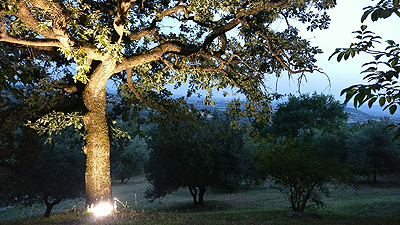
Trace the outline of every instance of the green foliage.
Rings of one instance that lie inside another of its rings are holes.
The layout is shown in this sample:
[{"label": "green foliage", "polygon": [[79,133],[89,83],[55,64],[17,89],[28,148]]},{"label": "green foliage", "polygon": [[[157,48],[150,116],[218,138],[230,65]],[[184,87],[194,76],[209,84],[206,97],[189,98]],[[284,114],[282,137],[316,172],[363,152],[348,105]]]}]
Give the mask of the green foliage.
[{"label": "green foliage", "polygon": [[[75,1],[54,1],[54,5],[60,5],[64,8],[59,18],[65,19],[64,32],[59,38],[63,46],[57,48],[62,57],[49,59],[49,61],[65,64],[76,63],[75,74],[71,80],[79,80],[86,84],[101,58],[97,53],[120,65],[133,58],[151,55],[153,50],[164,44],[173,44],[182,49],[181,52],[172,51],[156,57],[151,63],[146,59],[131,66],[133,70],[133,85],[146,92],[166,90],[168,84],[178,88],[184,83],[188,84],[188,96],[203,91],[207,92],[204,102],[212,104],[212,91],[235,87],[251,101],[257,103],[263,98],[269,98],[270,92],[263,82],[263,74],[275,74],[279,77],[284,70],[289,70],[291,74],[303,74],[317,69],[315,55],[320,54],[321,50],[310,45],[310,42],[300,37],[297,29],[290,25],[281,31],[273,30],[270,25],[282,18],[288,22],[298,20],[307,25],[310,30],[328,28],[330,18],[326,11],[336,5],[335,0],[313,0],[291,1],[279,7],[266,6],[281,3],[260,1],[244,3],[236,0],[216,1],[168,1],[160,0],[148,2],[132,2],[126,15],[121,15],[119,2],[93,2]],[[43,31],[53,31],[60,25],[50,10],[43,6],[27,7],[28,11],[32,11],[31,17],[38,17],[39,28],[27,26],[27,18],[19,18],[15,15],[21,6],[12,2],[3,2],[2,6],[9,14],[3,20],[9,30],[9,34],[31,40],[41,39],[47,34]],[[119,71],[113,78],[119,84],[127,82]],[[238,24],[231,26],[233,18],[240,20]],[[148,32],[148,35],[140,36],[141,32]],[[191,50],[196,50],[197,54],[190,54]],[[175,7],[181,7],[185,8],[178,11]],[[12,75],[3,79],[13,79]],[[171,28],[171,20],[175,26]],[[49,53],[39,52],[44,55]]]},{"label": "green foliage", "polygon": [[6,197],[15,194],[15,187],[19,186],[18,180],[21,178],[13,175],[15,174],[20,174],[32,167],[33,167],[37,158],[40,153],[39,138],[37,134],[32,130],[26,127],[20,126],[9,129],[0,129],[0,198],[2,199],[2,203],[7,204],[11,200]]},{"label": "green foliage", "polygon": [[359,175],[364,176],[373,177],[373,181],[376,181],[376,176],[396,171],[400,168],[398,165],[400,162],[399,141],[392,141],[394,134],[393,130],[388,129],[387,126],[391,124],[391,122],[388,118],[384,118],[379,121],[369,121],[360,125],[356,131],[352,133],[347,143],[348,151],[348,160],[350,164],[352,164],[354,172]]},{"label": "green foliage", "polygon": [[363,22],[370,16],[372,21],[376,21],[379,19],[385,19],[389,17],[394,13],[398,16],[400,17],[400,13],[399,11],[400,7],[399,2],[398,0],[380,0],[377,4],[376,6],[368,6],[364,8],[364,13],[361,18],[361,22]]},{"label": "green foliage", "polygon": [[284,194],[290,202],[292,211],[302,212],[308,207],[324,207],[323,196],[328,196],[329,192],[329,183],[351,183],[353,178],[348,166],[343,163],[337,158],[332,156],[326,151],[329,149],[322,149],[317,144],[322,142],[321,137],[315,136],[311,138],[308,135],[296,138],[283,138],[279,139],[274,143],[267,143],[254,153],[254,164],[258,167],[258,171],[252,179],[252,182],[259,183],[268,180],[272,181],[272,187],[278,190]]},{"label": "green foliage", "polygon": [[273,187],[284,193],[290,202],[292,210],[302,212],[309,206],[324,207],[323,196],[329,194],[329,183],[341,182],[350,183],[352,179],[352,175],[348,166],[344,163],[347,158],[346,140],[347,128],[345,122],[347,115],[344,111],[345,105],[334,99],[333,96],[314,93],[313,95],[303,94],[298,97],[291,95],[286,102],[278,104],[276,111],[272,116],[272,125],[264,128],[261,133],[262,138],[260,142],[253,145],[253,159],[254,175],[249,183],[261,184],[267,180],[273,181]]},{"label": "green foliage", "polygon": [[288,101],[278,104],[276,111],[272,116],[272,125],[264,130],[264,133],[268,132],[277,137],[296,137],[300,131],[316,128],[316,129],[329,130],[335,129],[343,124],[347,118],[347,115],[344,111],[345,105],[334,99],[334,96],[314,93],[313,95],[303,94],[298,97],[290,95]]},{"label": "green foliage", "polygon": [[118,124],[123,127],[120,129],[128,130],[129,138],[125,137],[119,137],[111,140],[111,151],[110,155],[111,171],[111,175],[113,179],[117,179],[121,181],[121,183],[126,183],[132,177],[136,175],[144,174],[144,167],[148,159],[147,145],[144,140],[135,135],[136,131],[135,124],[129,126],[128,124]]},{"label": "green foliage", "polygon": [[[391,114],[395,113],[400,103],[400,89],[398,84],[398,80],[400,71],[400,45],[393,40],[386,40],[386,47],[382,50],[376,50],[375,46],[381,46],[381,37],[372,31],[368,31],[366,25],[362,25],[360,31],[355,31],[357,42],[352,44],[347,48],[337,48],[330,58],[338,53],[337,61],[346,60],[351,56],[352,58],[361,53],[369,54],[373,57],[373,61],[364,63],[362,67],[367,68],[360,73],[366,74],[363,79],[367,81],[367,84],[359,84],[351,86],[342,90],[341,94],[346,96],[346,103],[353,99],[355,109],[365,103],[370,107],[377,102],[384,110],[388,109]],[[369,6],[364,8],[364,13],[361,18],[362,23],[369,17],[375,22],[381,19],[385,19],[395,14],[400,17],[399,7],[399,0],[381,0],[374,6]],[[400,136],[400,130],[398,130],[396,138]]]},{"label": "green foliage", "polygon": [[[13,49],[7,46],[0,43],[0,92],[2,92],[4,88],[9,91],[13,86],[20,82],[23,84],[31,84],[34,74],[39,71],[39,67],[33,61],[28,59],[22,60],[20,56],[24,53],[17,49]],[[1,104],[5,96],[1,95],[0,102]],[[15,74],[15,76],[10,76],[11,74]]]},{"label": "green foliage", "polygon": [[37,130],[40,135],[45,134],[51,136],[54,131],[58,135],[61,131],[70,126],[74,126],[74,128],[79,129],[83,128],[83,123],[82,116],[77,112],[68,113],[66,114],[62,112],[53,112],[43,116],[37,120],[33,123],[32,122],[28,120],[27,124],[26,125],[33,129]]},{"label": "green foliage", "polygon": [[[2,187],[1,198],[6,204],[30,206],[37,202],[45,203],[47,207],[45,214],[48,217],[54,205],[65,199],[80,197],[83,195],[85,186],[85,157],[83,151],[82,138],[78,135],[74,135],[73,130],[68,129],[57,135],[53,135],[51,144],[44,144],[44,140],[39,142],[34,135],[26,137],[29,141],[29,146],[32,148],[41,146],[40,150],[34,157],[26,158],[15,158],[14,166],[10,166],[6,167],[2,165],[0,175],[3,182]],[[25,144],[22,139],[19,144]],[[29,167],[24,167],[24,164],[29,164]]]},{"label": "green foliage", "polygon": [[242,132],[239,130],[231,129],[229,124],[232,119],[228,114],[216,111],[211,114],[205,114],[211,116],[211,118],[199,117],[194,121],[181,121],[178,123],[167,122],[159,125],[151,130],[149,137],[148,144],[151,149],[148,165],[146,169],[148,179],[152,186],[146,193],[147,197],[153,199],[162,197],[181,187],[188,187],[191,191],[199,189],[200,190],[198,203],[195,196],[193,196],[195,203],[202,204],[202,194],[204,194],[206,187],[213,187],[225,190],[233,190],[239,186],[249,168],[250,160],[249,156],[244,147]]}]

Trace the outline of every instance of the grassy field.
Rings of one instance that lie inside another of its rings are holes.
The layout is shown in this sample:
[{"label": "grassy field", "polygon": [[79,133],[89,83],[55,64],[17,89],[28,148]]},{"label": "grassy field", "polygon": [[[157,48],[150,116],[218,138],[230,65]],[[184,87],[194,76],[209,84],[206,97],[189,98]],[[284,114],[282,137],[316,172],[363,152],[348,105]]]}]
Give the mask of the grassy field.
[{"label": "grassy field", "polygon": [[27,208],[13,207],[0,209],[0,224],[189,224],[193,225],[198,224],[360,224],[364,225],[373,224],[400,224],[400,182],[393,182],[396,180],[400,181],[400,178],[389,177],[381,178],[381,182],[374,184],[366,182],[361,183],[358,190],[347,188],[332,190],[331,197],[324,199],[328,207],[311,212],[319,214],[322,218],[307,217],[292,219],[287,216],[287,212],[289,212],[288,203],[281,194],[267,185],[260,187],[243,188],[233,193],[220,193],[215,190],[207,190],[205,197],[205,206],[201,208],[194,207],[188,190],[181,189],[159,201],[151,203],[142,196],[148,185],[143,177],[138,177],[125,184],[113,183],[113,194],[119,200],[117,204],[118,210],[112,215],[102,218],[96,218],[91,214],[86,213],[84,209],[84,199],[71,200],[63,202],[55,207],[54,214],[49,218],[43,218],[45,207],[39,204]]}]

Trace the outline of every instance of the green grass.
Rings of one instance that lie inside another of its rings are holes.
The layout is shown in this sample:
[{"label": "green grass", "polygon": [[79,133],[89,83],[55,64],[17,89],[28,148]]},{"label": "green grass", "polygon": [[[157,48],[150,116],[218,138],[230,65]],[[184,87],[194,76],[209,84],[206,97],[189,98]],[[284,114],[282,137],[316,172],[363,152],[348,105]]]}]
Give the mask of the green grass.
[{"label": "green grass", "polygon": [[[53,215],[49,218],[43,218],[45,207],[39,204],[27,208],[14,207],[0,210],[0,224],[189,224],[193,225],[200,224],[336,224],[400,224],[400,183],[384,180],[378,184],[362,183],[357,191],[348,187],[332,191],[330,197],[325,199],[328,208],[315,210],[323,219],[309,218],[291,219],[285,215],[289,211],[288,203],[281,194],[267,185],[260,187],[242,188],[234,193],[223,193],[213,190],[208,190],[205,195],[205,206],[201,208],[194,207],[188,190],[181,189],[166,197],[160,202],[150,202],[142,196],[148,185],[144,178],[139,177],[123,185],[113,182],[113,194],[122,203],[117,203],[118,209],[114,214],[103,218],[95,218],[92,214],[88,214],[83,208],[85,199],[80,199],[65,201],[55,207]],[[391,177],[391,181],[400,179]]]}]

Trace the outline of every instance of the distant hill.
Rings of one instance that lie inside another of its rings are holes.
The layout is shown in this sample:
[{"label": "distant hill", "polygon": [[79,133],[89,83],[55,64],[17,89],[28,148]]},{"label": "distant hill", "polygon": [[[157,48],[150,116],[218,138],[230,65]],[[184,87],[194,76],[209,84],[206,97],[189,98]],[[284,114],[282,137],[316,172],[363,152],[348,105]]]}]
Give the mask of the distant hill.
[{"label": "distant hill", "polygon": [[377,120],[381,117],[375,116],[373,116],[362,111],[351,108],[346,107],[345,110],[349,115],[348,122],[347,120],[348,124],[361,123],[363,123],[369,120]]},{"label": "distant hill", "polygon": [[387,110],[383,111],[381,107],[376,105],[375,105],[371,107],[373,108],[368,108],[368,106],[363,106],[357,109],[347,107],[346,106],[345,111],[349,113],[349,116],[348,123],[351,124],[358,122],[361,123],[365,122],[369,120],[377,120],[382,117],[388,117],[394,122],[400,123],[400,118],[398,112],[393,115],[391,115]]},{"label": "distant hill", "polygon": [[[357,109],[355,109],[350,107],[346,107],[345,110],[349,115],[349,118],[347,122],[349,124],[359,123],[363,123],[369,120],[378,120],[382,117],[389,117],[395,122],[400,123],[400,111],[394,115],[390,115],[389,111],[382,111],[382,108],[376,105],[371,108],[367,108],[369,107],[365,105]],[[204,105],[201,99],[196,97],[192,97],[186,100],[187,102],[194,105],[198,109],[209,109],[213,110],[214,109],[222,111],[226,110],[229,101],[225,98],[214,98],[215,106],[208,105]],[[117,96],[116,92],[109,95],[109,100],[114,101],[119,101],[119,97]],[[181,95],[174,95],[173,98],[182,97]]]}]

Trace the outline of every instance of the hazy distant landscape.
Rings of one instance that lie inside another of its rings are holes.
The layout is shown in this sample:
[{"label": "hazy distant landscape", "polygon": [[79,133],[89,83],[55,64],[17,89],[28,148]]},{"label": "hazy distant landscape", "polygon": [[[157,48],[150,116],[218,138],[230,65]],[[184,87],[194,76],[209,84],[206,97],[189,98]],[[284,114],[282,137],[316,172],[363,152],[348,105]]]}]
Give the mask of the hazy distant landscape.
[{"label": "hazy distant landscape", "polygon": [[[395,122],[400,122],[400,116],[398,112],[393,115],[391,115],[388,110],[383,111],[383,108],[377,105],[375,105],[370,108],[366,105],[361,106],[360,108],[356,109],[349,103],[345,109],[345,110],[349,115],[348,123],[350,124],[359,123],[363,123],[369,120],[377,120],[382,117],[389,117]],[[199,109],[205,108],[210,109],[225,110],[228,104],[228,100],[221,98],[214,98],[215,103],[215,107],[213,106],[206,106],[203,104],[201,99],[193,98],[189,98],[188,102],[192,104]],[[278,103],[272,103],[275,105]]]}]

